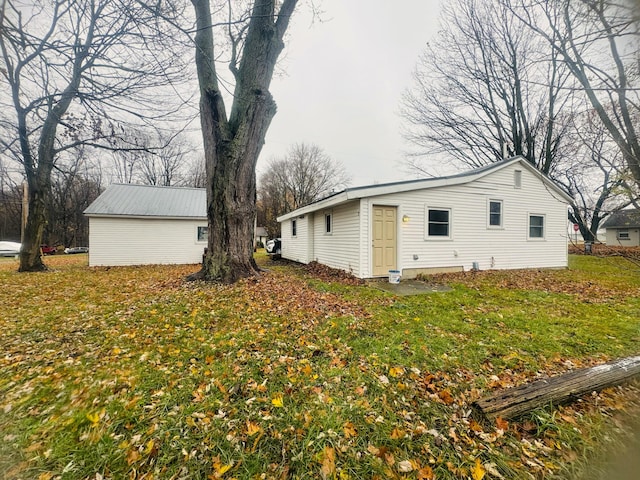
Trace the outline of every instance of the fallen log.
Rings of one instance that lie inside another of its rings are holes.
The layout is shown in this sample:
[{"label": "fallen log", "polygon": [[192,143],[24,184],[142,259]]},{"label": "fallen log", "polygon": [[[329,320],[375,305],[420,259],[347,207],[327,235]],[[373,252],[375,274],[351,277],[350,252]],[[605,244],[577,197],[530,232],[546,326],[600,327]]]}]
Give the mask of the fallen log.
[{"label": "fallen log", "polygon": [[473,407],[489,420],[495,420],[498,416],[505,419],[517,417],[539,407],[550,403],[557,404],[567,403],[576,398],[586,394],[623,383],[640,374],[640,356],[626,358],[589,368],[584,368],[517,387],[503,390],[474,402]]}]

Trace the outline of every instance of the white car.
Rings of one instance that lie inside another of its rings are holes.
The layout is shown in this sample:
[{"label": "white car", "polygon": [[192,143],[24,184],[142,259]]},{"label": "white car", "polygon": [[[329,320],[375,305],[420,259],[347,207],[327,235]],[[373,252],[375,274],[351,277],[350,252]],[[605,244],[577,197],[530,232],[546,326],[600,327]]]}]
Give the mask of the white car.
[{"label": "white car", "polygon": [[21,244],[19,243],[7,241],[0,241],[0,257],[17,257],[20,253],[21,248]]},{"label": "white car", "polygon": [[279,259],[281,256],[281,238],[277,238],[266,241],[266,253],[274,259]]},{"label": "white car", "polygon": [[65,254],[71,254],[88,253],[89,249],[88,247],[73,247],[69,248],[65,248],[64,251]]}]

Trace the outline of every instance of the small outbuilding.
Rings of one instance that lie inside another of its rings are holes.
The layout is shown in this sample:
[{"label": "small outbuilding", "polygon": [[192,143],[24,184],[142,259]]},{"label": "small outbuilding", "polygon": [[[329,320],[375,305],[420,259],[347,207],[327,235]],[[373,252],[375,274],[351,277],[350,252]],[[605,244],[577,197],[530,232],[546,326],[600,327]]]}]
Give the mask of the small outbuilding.
[{"label": "small outbuilding", "polygon": [[268,238],[268,236],[266,228],[261,226],[257,226],[256,228],[255,226],[254,237],[254,243],[256,247],[260,245],[264,246]]},{"label": "small outbuilding", "polygon": [[569,196],[522,157],[518,156],[467,172],[451,176],[350,188],[277,218],[281,225],[282,257],[305,264],[313,261],[349,272],[360,278],[386,277],[392,269],[400,272],[403,278],[412,278],[419,274],[477,269],[562,268],[568,265],[567,232]]},{"label": "small outbuilding", "polygon": [[636,209],[626,209],[614,213],[606,219],[601,228],[606,229],[606,244],[612,246],[640,246],[640,210]]},{"label": "small outbuilding", "polygon": [[162,187],[125,184],[112,184],[83,212],[89,219],[89,266],[100,266],[159,264],[200,264],[207,240],[206,190],[197,188]]}]

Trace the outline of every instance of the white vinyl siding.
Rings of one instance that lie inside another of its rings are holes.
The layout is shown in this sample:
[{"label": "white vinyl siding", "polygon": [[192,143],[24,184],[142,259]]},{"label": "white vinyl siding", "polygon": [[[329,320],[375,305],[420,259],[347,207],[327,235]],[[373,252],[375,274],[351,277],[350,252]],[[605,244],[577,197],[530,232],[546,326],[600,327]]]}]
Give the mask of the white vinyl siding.
[{"label": "white vinyl siding", "polygon": [[291,260],[306,264],[315,261],[331,267],[353,272],[354,275],[359,275],[358,251],[359,247],[359,223],[358,208],[359,202],[352,202],[336,207],[331,212],[331,222],[332,232],[329,236],[326,231],[327,224],[325,214],[321,211],[314,214],[307,214],[302,218],[297,217],[297,234],[294,238],[291,233],[291,219],[282,223],[282,257]]},{"label": "white vinyl siding", "polygon": [[141,265],[146,264],[196,264],[201,262],[206,242],[197,242],[198,227],[206,226],[206,219],[157,219],[137,218],[89,217],[89,266],[96,266]]},{"label": "white vinyl siding", "polygon": [[358,276],[360,271],[358,257],[360,228],[359,227],[359,201],[354,201],[334,208],[331,213],[332,231],[331,235],[327,235],[325,231],[326,225],[321,221],[316,222],[314,233],[315,240],[313,256],[311,260],[315,260],[325,265],[351,272]]},{"label": "white vinyl siding", "polygon": [[[550,268],[567,266],[567,213],[566,200],[554,194],[535,174],[526,169],[520,169],[521,189],[514,191],[513,184],[515,167],[511,166],[497,171],[471,183],[393,194],[365,199],[370,204],[386,203],[399,205],[398,217],[409,216],[409,222],[399,222],[399,269],[459,267],[469,270],[476,261],[480,269]],[[425,204],[430,208],[446,206],[452,210],[451,225],[452,241],[438,242],[425,238],[426,226]],[[543,241],[529,242],[529,212],[545,212],[545,237]],[[489,200],[497,198],[502,201],[502,228],[487,228],[487,207]],[[366,233],[363,226],[362,235]]]},{"label": "white vinyl siding", "polygon": [[[567,198],[550,186],[526,165],[522,159],[466,183],[455,183],[414,190],[402,189],[407,184],[400,184],[397,191],[390,186],[380,187],[384,194],[375,194],[376,185],[369,187],[372,193],[352,200],[332,204],[332,234],[327,236],[325,214],[329,211],[321,202],[316,211],[307,208],[301,212],[310,222],[303,228],[300,217],[293,214],[282,221],[283,257],[306,263],[315,260],[322,264],[348,271],[361,278],[372,278],[371,219],[373,206],[391,206],[397,208],[397,268],[402,271],[410,269],[462,268],[469,271],[475,262],[480,269],[554,268],[567,266]],[[428,208],[449,211],[449,241],[435,241],[428,237]],[[544,214],[544,238],[537,241],[529,241],[529,214]],[[499,226],[491,225],[490,208],[492,202],[500,202]],[[298,218],[298,237],[304,233],[304,242],[298,242],[290,236],[291,218]],[[519,177],[520,189],[515,189],[514,180]],[[352,193],[363,193],[363,189]],[[407,221],[399,220],[406,216]]]},{"label": "white vinyl siding", "polygon": [[[288,259],[305,264],[309,262],[308,251],[309,247],[308,230],[308,221],[309,215],[305,215],[283,222],[281,229],[281,234],[282,244],[281,242],[282,257]],[[294,225],[295,227],[295,236],[294,233]]]},{"label": "white vinyl siding", "polygon": [[614,228],[606,228],[606,241],[608,245],[629,246],[640,246],[640,229],[636,228]]}]

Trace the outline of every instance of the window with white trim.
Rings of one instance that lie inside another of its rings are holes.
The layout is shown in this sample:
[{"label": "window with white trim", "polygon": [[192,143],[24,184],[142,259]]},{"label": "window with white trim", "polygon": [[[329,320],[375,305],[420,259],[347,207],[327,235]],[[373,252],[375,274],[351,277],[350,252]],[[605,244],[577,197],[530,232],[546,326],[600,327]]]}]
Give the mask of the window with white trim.
[{"label": "window with white trim", "polygon": [[332,214],[330,213],[326,213],[325,216],[325,233],[327,234],[331,234],[332,232]]},{"label": "window with white trim", "polygon": [[197,229],[197,235],[196,239],[198,243],[203,243],[207,242],[208,238],[208,227],[206,226],[198,226]]},{"label": "window with white trim", "polygon": [[296,237],[297,235],[297,221],[296,219],[292,219],[291,224],[291,229],[292,237]]},{"label": "window with white trim", "polygon": [[488,205],[488,226],[491,228],[501,228],[503,225],[503,204],[502,200],[489,200]]},{"label": "window with white trim", "polygon": [[545,229],[545,215],[529,214],[529,239],[544,239]]},{"label": "window with white trim", "polygon": [[617,239],[620,240],[630,240],[630,235],[628,229],[620,229],[618,230],[617,231]]},{"label": "window with white trim", "polygon": [[426,209],[426,237],[433,239],[447,239],[451,238],[451,209],[447,208],[436,208],[432,207]]}]

